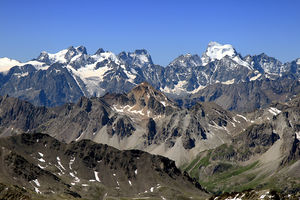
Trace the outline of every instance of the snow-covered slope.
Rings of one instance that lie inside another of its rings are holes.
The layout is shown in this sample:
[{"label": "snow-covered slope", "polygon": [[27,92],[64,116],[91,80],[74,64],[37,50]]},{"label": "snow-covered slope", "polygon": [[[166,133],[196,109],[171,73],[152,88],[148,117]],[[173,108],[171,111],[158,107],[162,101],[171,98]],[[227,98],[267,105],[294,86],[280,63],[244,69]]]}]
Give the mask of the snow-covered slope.
[{"label": "snow-covered slope", "polygon": [[7,72],[13,67],[20,64],[20,62],[16,60],[15,60],[5,57],[1,58],[0,59],[0,72],[4,73]]},{"label": "snow-covered slope", "polygon": [[216,42],[210,42],[208,45],[207,49],[205,53],[211,60],[212,61],[217,60],[215,59],[219,60],[226,56],[228,56],[232,58],[237,54],[235,50],[232,45],[228,44],[222,45]]},{"label": "snow-covered slope", "polygon": [[14,60],[9,58],[3,57],[5,58],[0,58],[0,73],[2,73],[6,74],[12,67],[17,66],[31,65],[35,67],[37,69],[46,70],[49,66],[46,64],[42,62],[36,61],[38,60],[33,60],[26,62],[23,63],[16,60]]},{"label": "snow-covered slope", "polygon": [[[154,86],[154,87],[171,95],[182,95],[196,93],[209,85],[218,83],[225,84],[233,84],[243,82],[260,80],[266,78],[275,78],[281,76],[285,73],[292,73],[300,77],[300,70],[298,70],[300,59],[284,64],[277,60],[264,54],[243,57],[229,44],[222,44],[215,42],[210,42],[206,50],[201,56],[189,54],[182,55],[172,61],[168,66],[164,67],[154,64],[149,53],[143,49],[132,52],[122,52],[118,54],[100,49],[93,54],[88,54],[84,46],[73,47],[73,46],[55,53],[49,53],[44,51],[35,59],[22,63],[18,61],[7,58],[0,58],[0,65],[1,81],[0,94],[9,94],[17,97],[21,97],[33,102],[40,98],[52,105],[53,99],[57,99],[59,105],[65,101],[71,101],[81,95],[89,96],[101,96],[108,92],[113,92],[118,93],[127,92],[138,84],[145,81]],[[65,94],[67,93],[72,96],[70,100]],[[56,87],[61,89],[53,91]],[[10,74],[8,70],[13,70]],[[13,69],[14,66],[20,66]]]},{"label": "snow-covered slope", "polygon": [[202,59],[203,65],[205,65],[216,60],[220,60],[226,56],[234,61],[240,65],[247,67],[250,69],[251,69],[249,63],[245,62],[247,61],[242,60],[240,56],[233,47],[232,45],[228,44],[223,45],[219,43],[215,42],[210,42],[208,45],[206,52],[203,55],[201,59]]}]

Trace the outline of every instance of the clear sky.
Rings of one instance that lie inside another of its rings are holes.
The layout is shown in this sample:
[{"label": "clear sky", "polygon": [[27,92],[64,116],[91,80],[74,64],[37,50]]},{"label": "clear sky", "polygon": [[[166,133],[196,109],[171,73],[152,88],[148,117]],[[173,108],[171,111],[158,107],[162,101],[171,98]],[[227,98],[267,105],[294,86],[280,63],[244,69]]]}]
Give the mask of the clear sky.
[{"label": "clear sky", "polygon": [[300,0],[180,0],[109,0],[103,1],[79,0],[0,0],[0,57],[7,57],[23,61],[29,60],[38,56],[41,51],[53,53],[71,46],[85,45],[89,54],[93,54],[100,47],[115,53],[123,51],[133,51],[137,49],[146,49],[151,54],[153,61],[157,64],[166,65],[179,55],[189,53],[202,55],[210,41],[232,44],[238,52],[244,56],[248,54],[259,54],[263,52],[284,62],[293,60],[300,57]]}]

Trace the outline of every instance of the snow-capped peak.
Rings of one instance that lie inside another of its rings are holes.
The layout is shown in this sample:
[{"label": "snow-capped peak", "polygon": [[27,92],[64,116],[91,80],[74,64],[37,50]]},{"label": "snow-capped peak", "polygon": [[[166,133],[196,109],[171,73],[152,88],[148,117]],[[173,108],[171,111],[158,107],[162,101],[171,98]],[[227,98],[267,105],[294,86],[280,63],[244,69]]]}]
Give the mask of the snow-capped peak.
[{"label": "snow-capped peak", "polygon": [[211,60],[211,61],[218,60],[222,59],[223,57],[228,56],[232,58],[237,54],[235,50],[232,45],[228,44],[223,45],[216,42],[210,42],[208,45],[207,49],[205,53]]},{"label": "snow-capped peak", "polygon": [[0,59],[0,73],[2,73],[6,74],[12,67],[16,66],[33,65],[38,71],[39,69],[44,70],[48,68],[48,67],[45,63],[35,60],[33,60],[26,62],[23,63],[16,60],[5,57],[1,58]]},{"label": "snow-capped peak", "polygon": [[62,63],[64,64],[70,62],[76,55],[76,58],[81,56],[82,55],[86,55],[87,53],[86,49],[84,46],[80,46],[76,47],[71,46],[67,49],[65,49],[60,51],[56,53],[48,53],[44,51],[41,53],[37,59],[39,61],[44,62],[48,64],[58,63]]},{"label": "snow-capped peak", "polygon": [[147,65],[149,64],[153,64],[152,61],[151,57],[145,49],[140,49],[142,50],[136,50],[133,52],[122,52],[118,55],[119,59],[123,61],[125,63],[132,66],[142,67]]},{"label": "snow-capped peak", "polygon": [[298,65],[300,65],[300,58],[299,58],[296,63]]},{"label": "snow-capped peak", "polygon": [[19,61],[15,60],[5,57],[1,58],[0,59],[0,72],[5,72],[9,71],[9,69],[13,67],[22,64]]},{"label": "snow-capped peak", "polygon": [[203,64],[204,65],[208,64],[208,63],[216,60],[220,60],[225,57],[227,56],[238,64],[246,67],[252,70],[252,68],[248,62],[244,61],[241,57],[236,51],[231,44],[223,44],[225,45],[215,42],[210,42],[208,45],[206,52],[203,55],[201,59]]}]

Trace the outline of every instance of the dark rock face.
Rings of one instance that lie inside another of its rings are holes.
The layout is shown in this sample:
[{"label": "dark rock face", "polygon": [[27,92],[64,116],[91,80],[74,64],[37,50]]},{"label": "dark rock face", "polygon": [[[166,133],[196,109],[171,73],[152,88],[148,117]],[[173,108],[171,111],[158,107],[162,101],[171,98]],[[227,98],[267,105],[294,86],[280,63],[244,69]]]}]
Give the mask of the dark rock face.
[{"label": "dark rock face", "polygon": [[[156,156],[137,150],[121,151],[106,145],[98,144],[88,140],[84,140],[68,144],[62,143],[55,139],[47,135],[38,133],[24,134],[0,139],[0,170],[1,180],[15,185],[16,188],[9,194],[15,197],[23,197],[28,199],[35,196],[34,192],[28,193],[26,191],[35,190],[37,196],[42,192],[44,198],[55,192],[55,199],[68,198],[79,198],[90,199],[94,196],[85,188],[88,187],[92,190],[102,188],[104,193],[96,193],[101,196],[109,192],[111,197],[136,196],[140,193],[158,184],[166,189],[175,192],[179,195],[185,195],[182,191],[207,196],[199,184],[195,182],[186,174],[182,174],[180,170],[175,166],[175,162],[161,156]],[[152,193],[153,197],[160,197],[161,193],[154,191]],[[2,182],[0,185],[0,191],[4,191]],[[8,195],[8,193],[1,193],[0,195]]]},{"label": "dark rock face", "polygon": [[148,132],[147,135],[148,143],[151,144],[156,134],[156,126],[155,121],[151,118],[150,118],[147,124],[148,131],[146,132]]},{"label": "dark rock face", "polygon": [[118,118],[111,123],[114,123],[110,126],[108,126],[108,135],[109,133],[112,137],[115,133],[116,134],[122,139],[125,137],[130,137],[135,130],[135,129],[132,124],[132,121],[127,117],[121,117],[123,118]]},{"label": "dark rock face", "polygon": [[0,199],[10,200],[21,199],[25,200],[29,200],[31,199],[29,195],[26,190],[20,187],[16,186],[9,186],[2,183],[0,183]]},{"label": "dark rock face", "polygon": [[224,109],[237,111],[240,112],[251,112],[259,108],[264,108],[268,106],[273,101],[279,101],[283,102],[287,101],[294,95],[298,94],[300,91],[300,82],[294,78],[290,77],[282,77],[275,80],[266,79],[229,85],[224,85],[220,84],[209,86],[203,89],[198,93],[192,95],[184,99],[185,100],[179,99],[177,100],[180,104],[189,107],[193,105],[198,101],[212,101],[223,107]]},{"label": "dark rock face", "polygon": [[279,138],[279,135],[273,132],[273,128],[271,124],[263,124],[259,125],[255,125],[248,128],[246,130],[243,134],[238,137],[234,139],[234,143],[239,143],[239,139],[243,141],[243,146],[248,146],[246,147],[254,148],[257,146],[270,146],[274,144]]},{"label": "dark rock face", "polygon": [[51,112],[47,108],[43,107],[36,107],[29,103],[24,101],[6,96],[2,97],[0,97],[0,107],[2,108],[0,114],[0,118],[1,126],[3,126],[7,127],[11,125],[24,131],[28,130],[33,129],[48,120],[55,117],[55,113]]}]

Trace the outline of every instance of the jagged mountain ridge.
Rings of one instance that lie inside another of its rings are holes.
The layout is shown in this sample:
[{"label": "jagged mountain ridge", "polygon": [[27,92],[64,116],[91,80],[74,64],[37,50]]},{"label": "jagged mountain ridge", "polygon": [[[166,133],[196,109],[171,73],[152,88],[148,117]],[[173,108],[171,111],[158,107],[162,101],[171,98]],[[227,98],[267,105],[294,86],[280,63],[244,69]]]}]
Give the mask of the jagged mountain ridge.
[{"label": "jagged mountain ridge", "polygon": [[[22,196],[26,199],[89,199],[124,198],[128,199],[153,197],[154,198],[166,198],[171,199],[184,196],[193,196],[201,199],[209,196],[198,183],[193,180],[186,174],[182,174],[173,161],[161,156],[156,156],[137,150],[121,151],[106,145],[98,144],[85,140],[68,144],[62,143],[55,139],[47,135],[38,133],[25,133],[17,136],[13,136],[0,139],[0,153],[1,157],[0,162],[0,182],[7,187],[11,185],[18,188],[22,188],[19,192],[13,195]],[[5,189],[3,188],[1,195],[5,194]]]},{"label": "jagged mountain ridge", "polygon": [[213,103],[200,103],[189,109],[181,108],[163,94],[145,82],[133,88],[128,94],[108,94],[99,98],[95,97],[91,98],[82,97],[76,104],[66,104],[62,106],[53,108],[40,107],[36,107],[27,102],[7,96],[0,98],[0,106],[1,110],[0,114],[1,136],[7,136],[17,134],[28,131],[34,131],[46,133],[64,142],[70,142],[85,139],[89,139],[99,143],[107,144],[120,149],[140,149],[152,153],[162,155],[175,160],[177,165],[187,162],[201,151],[219,146],[225,142],[230,140],[231,136],[243,129],[242,127],[250,123],[241,116],[223,109],[219,106]]},{"label": "jagged mountain ridge", "polygon": [[219,105],[223,108],[227,110],[232,110],[238,112],[252,112],[260,108],[265,108],[269,106],[274,101],[287,102],[296,95],[300,93],[300,81],[293,75],[288,75],[286,76],[279,77],[273,80],[264,78],[259,80],[247,82],[239,82],[241,83],[227,85],[218,83],[219,84],[210,85],[195,94],[191,94],[184,97],[175,99],[175,101],[181,105],[186,107],[190,107],[194,105],[197,101],[208,102],[214,102]]},{"label": "jagged mountain ridge", "polygon": [[154,64],[149,53],[145,50],[137,50],[133,52],[122,52],[117,55],[111,52],[100,49],[93,55],[87,54],[86,48],[82,46],[76,47],[70,47],[57,53],[53,54],[42,52],[39,57],[33,60],[23,63],[6,58],[0,58],[0,84],[1,82],[0,94],[4,95],[7,94],[27,100],[37,105],[54,106],[63,104],[67,102],[75,102],[82,96],[101,96],[108,92],[111,93],[120,93],[129,91],[138,84],[146,81],[158,89],[172,96],[184,95],[197,92],[206,87],[218,83],[226,85],[237,83],[254,81],[266,78],[273,79],[291,73],[298,79],[299,75],[299,59],[288,63],[282,63],[274,58],[268,56],[264,54],[242,57],[230,44],[222,45],[215,42],[211,42],[202,56],[188,54],[179,56],[166,67],[159,66]]},{"label": "jagged mountain ridge", "polygon": [[290,101],[286,103],[272,103],[270,108],[263,109],[259,109],[252,113],[248,113],[245,117],[254,122],[243,131],[233,136],[231,141],[216,148],[202,152],[185,168],[192,177],[196,177],[208,191],[217,193],[224,192],[240,191],[250,189],[262,190],[263,189],[274,189],[283,193],[285,197],[293,195],[299,196],[300,192],[299,187],[300,152],[299,113],[299,94]]},{"label": "jagged mountain ridge", "polygon": [[[294,97],[288,103],[273,103],[270,107],[242,115],[231,112],[211,102],[198,103],[189,109],[179,107],[164,95],[145,82],[133,88],[128,94],[108,94],[100,98],[89,98],[83,97],[75,104],[66,104],[56,108],[36,107],[29,103],[21,100],[6,96],[0,99],[0,114],[1,136],[18,135],[24,131],[41,132],[48,133],[61,141],[67,142],[93,140],[98,143],[104,143],[122,149],[140,149],[155,154],[160,154],[175,160],[178,166],[183,166],[193,177],[198,178],[208,190],[216,193],[239,188],[232,185],[238,182],[241,187],[247,187],[248,181],[251,187],[268,188],[271,180],[282,180],[287,177],[293,181],[283,186],[291,193],[297,193],[297,177],[293,180],[293,174],[298,173],[299,165],[299,141],[300,137],[299,130],[299,96]],[[263,178],[269,173],[273,174],[268,178]],[[218,177],[225,177],[223,181],[219,181]],[[216,187],[212,188],[212,181]],[[233,177],[227,175],[233,174]]]}]

